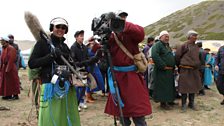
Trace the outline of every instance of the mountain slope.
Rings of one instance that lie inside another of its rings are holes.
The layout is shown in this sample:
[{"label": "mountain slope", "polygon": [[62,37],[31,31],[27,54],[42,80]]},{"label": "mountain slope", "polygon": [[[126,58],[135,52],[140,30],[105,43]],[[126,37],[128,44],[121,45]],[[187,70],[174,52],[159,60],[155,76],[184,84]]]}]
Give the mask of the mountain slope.
[{"label": "mountain slope", "polygon": [[224,1],[206,1],[199,3],[200,4],[190,6],[182,10],[176,11],[176,12],[169,15],[152,24],[145,27],[145,32],[147,36],[151,35],[152,36],[157,36],[163,30],[167,30],[170,34],[170,44],[173,45],[176,43],[182,42],[186,41],[186,34],[189,30],[193,29],[199,33],[199,39],[204,40],[224,40]]}]

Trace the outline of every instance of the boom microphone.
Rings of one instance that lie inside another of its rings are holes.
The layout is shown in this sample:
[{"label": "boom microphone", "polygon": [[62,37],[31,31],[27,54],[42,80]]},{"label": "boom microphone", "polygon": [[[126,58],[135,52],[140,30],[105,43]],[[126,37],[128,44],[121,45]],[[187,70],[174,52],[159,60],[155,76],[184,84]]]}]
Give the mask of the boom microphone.
[{"label": "boom microphone", "polygon": [[44,31],[37,17],[30,12],[26,11],[28,12],[25,12],[25,17],[24,15],[25,21],[29,29],[34,37],[36,41],[40,40],[41,38],[40,34],[37,33],[40,33],[41,31],[44,32]]}]

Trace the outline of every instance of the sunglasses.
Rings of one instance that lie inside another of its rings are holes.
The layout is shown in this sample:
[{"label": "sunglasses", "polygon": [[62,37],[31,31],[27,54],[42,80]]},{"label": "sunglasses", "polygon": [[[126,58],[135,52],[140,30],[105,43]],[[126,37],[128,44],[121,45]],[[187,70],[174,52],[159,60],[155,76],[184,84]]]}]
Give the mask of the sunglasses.
[{"label": "sunglasses", "polygon": [[67,29],[67,26],[63,25],[56,25],[55,27],[58,29],[62,29],[63,30]]}]

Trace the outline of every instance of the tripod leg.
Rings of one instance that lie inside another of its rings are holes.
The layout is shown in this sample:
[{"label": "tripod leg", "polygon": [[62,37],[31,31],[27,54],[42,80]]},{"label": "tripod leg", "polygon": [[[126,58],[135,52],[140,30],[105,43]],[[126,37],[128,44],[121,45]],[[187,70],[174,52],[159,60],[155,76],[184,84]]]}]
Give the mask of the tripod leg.
[{"label": "tripod leg", "polygon": [[114,126],[117,126],[116,117],[115,115],[114,118]]}]

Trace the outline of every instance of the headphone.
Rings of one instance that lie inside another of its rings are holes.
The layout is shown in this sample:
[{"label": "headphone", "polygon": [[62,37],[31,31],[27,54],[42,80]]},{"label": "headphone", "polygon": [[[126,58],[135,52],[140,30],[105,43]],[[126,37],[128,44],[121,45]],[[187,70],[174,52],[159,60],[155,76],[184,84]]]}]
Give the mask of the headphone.
[{"label": "headphone", "polygon": [[65,19],[60,17],[55,17],[57,18],[53,18],[50,22],[50,26],[49,29],[51,33],[53,30],[54,25],[53,22],[58,19],[61,19],[65,21],[67,25],[65,32],[66,35],[68,31],[68,23]]}]

